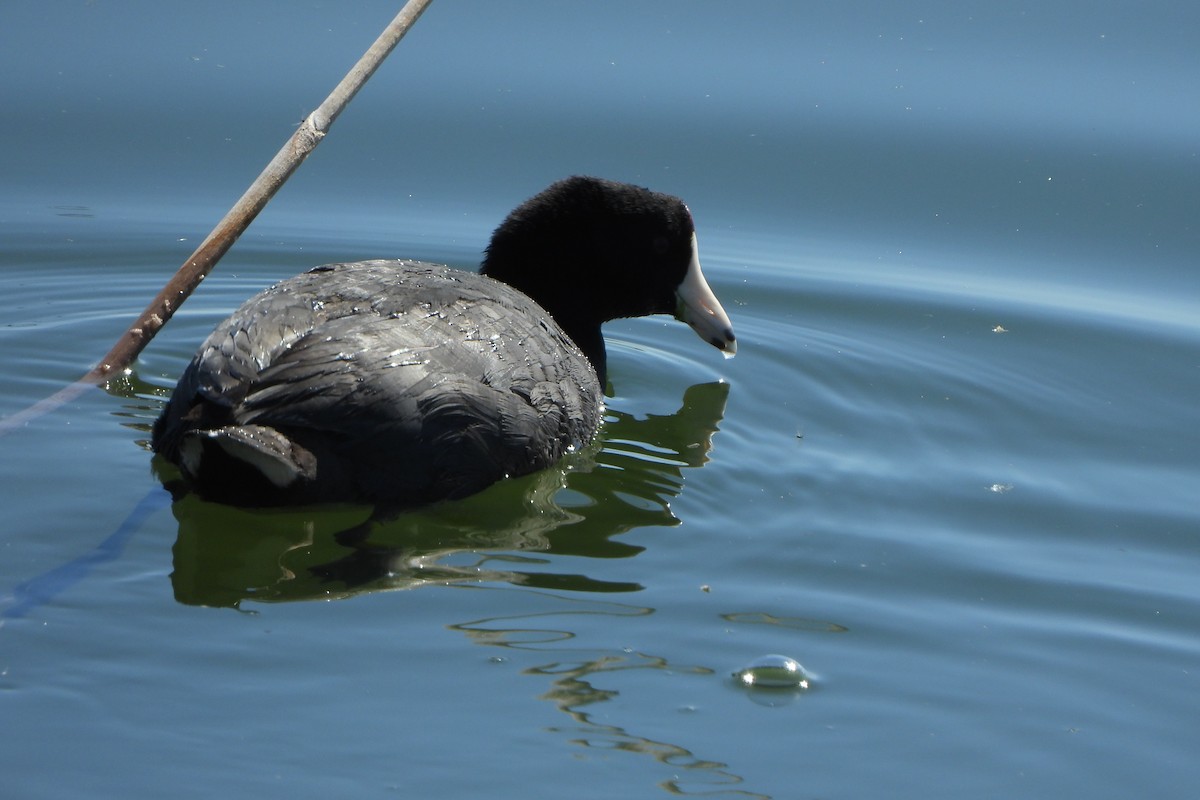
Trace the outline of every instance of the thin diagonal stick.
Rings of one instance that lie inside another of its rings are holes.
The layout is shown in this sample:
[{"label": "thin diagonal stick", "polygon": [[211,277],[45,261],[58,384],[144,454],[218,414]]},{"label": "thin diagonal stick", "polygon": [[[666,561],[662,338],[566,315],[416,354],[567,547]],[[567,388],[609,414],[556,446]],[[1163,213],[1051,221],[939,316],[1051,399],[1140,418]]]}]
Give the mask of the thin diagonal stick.
[{"label": "thin diagonal stick", "polygon": [[284,183],[321,141],[335,120],[416,21],[432,0],[409,0],[384,31],[317,109],[310,114],[241,197],[101,361],[80,379],[30,407],[0,420],[0,436],[82,395],[88,387],[100,384],[126,369],[247,228]]}]

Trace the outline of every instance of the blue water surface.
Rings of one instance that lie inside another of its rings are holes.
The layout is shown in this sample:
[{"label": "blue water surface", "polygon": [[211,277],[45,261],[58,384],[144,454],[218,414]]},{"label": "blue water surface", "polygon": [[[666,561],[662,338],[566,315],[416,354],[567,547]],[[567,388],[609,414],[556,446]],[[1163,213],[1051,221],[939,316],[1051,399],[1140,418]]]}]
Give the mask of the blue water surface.
[{"label": "blue water surface", "polygon": [[[436,1],[307,162],[123,378],[0,434],[0,771],[11,797],[761,797],[1190,797],[1199,781],[1200,429],[1200,238],[1195,211],[1200,200],[1200,11],[1193,3],[962,3],[468,2]],[[683,196],[696,218],[704,270],[735,324],[740,353],[729,362],[669,318],[622,321],[607,327],[613,396],[599,443],[553,469],[375,527],[355,508],[246,512],[166,495],[148,453],[149,426],[198,343],[236,304],[273,281],[332,260],[409,256],[474,268],[491,230],[509,209],[553,180],[578,172],[632,181]],[[8,77],[0,174],[0,424],[69,383],[94,364],[399,8],[385,3],[12,3],[0,6],[0,69]],[[813,679],[809,690],[745,689],[732,674],[768,653],[797,658]]]}]

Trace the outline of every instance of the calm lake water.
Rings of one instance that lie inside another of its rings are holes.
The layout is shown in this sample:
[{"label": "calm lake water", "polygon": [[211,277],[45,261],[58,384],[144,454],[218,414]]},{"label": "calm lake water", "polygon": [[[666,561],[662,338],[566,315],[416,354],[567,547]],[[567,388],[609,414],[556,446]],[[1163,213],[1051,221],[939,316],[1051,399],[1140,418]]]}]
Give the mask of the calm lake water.
[{"label": "calm lake water", "polygon": [[[1190,2],[898,3],[493,3],[438,0],[334,127],[332,133],[121,382],[0,436],[0,773],[10,797],[482,797],[558,798],[1191,797],[1200,781],[1200,434],[1200,228],[1200,6]],[[358,508],[249,513],[186,499],[173,507],[152,472],[147,429],[199,341],[241,300],[270,283],[326,261],[409,256],[474,268],[492,228],[514,204],[572,172],[629,180],[683,196],[694,210],[706,274],[734,321],[740,354],[730,362],[665,317],[609,326],[611,399],[601,442],[555,469],[365,531]],[[0,68],[7,77],[0,168],[0,416],[10,416],[75,379],[108,347],[398,9],[389,3],[12,3],[0,5]],[[730,674],[762,655],[795,657],[815,678],[809,692],[744,689]]]}]

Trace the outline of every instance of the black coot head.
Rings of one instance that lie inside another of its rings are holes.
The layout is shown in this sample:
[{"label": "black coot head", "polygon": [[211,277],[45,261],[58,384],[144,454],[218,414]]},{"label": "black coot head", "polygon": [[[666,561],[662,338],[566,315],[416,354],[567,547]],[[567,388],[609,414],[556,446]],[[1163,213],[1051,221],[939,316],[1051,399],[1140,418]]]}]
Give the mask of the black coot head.
[{"label": "black coot head", "polygon": [[707,341],[730,354],[736,346],[729,320],[700,274],[693,220],[687,207],[679,198],[633,185],[577,175],[554,184],[515,209],[493,234],[481,272],[515,287],[541,304],[586,352],[593,356],[601,322],[619,318],[670,312],[688,323]]},{"label": "black coot head", "polygon": [[558,316],[560,309],[601,322],[621,317],[675,312],[674,292],[685,276],[690,261],[694,228],[689,210],[680,199],[636,186],[588,177],[574,177],[559,181],[515,209],[494,233],[481,272],[518,288]]}]

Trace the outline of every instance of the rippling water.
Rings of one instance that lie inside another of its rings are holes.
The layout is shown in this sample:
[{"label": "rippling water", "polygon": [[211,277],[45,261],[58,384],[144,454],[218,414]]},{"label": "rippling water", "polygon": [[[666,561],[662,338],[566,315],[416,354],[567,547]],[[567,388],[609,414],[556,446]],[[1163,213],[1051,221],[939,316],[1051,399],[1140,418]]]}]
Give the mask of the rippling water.
[{"label": "rippling water", "polygon": [[[139,360],[133,375],[0,438],[0,481],[6,497],[0,547],[0,765],[13,796],[411,796],[644,797],[673,793],[726,797],[1020,796],[1183,797],[1196,785],[1200,498],[1200,312],[1194,208],[1200,186],[1191,5],[1091,7],[1059,1],[1032,8],[753,5],[728,18],[717,4],[526,5],[501,19],[445,0],[433,7],[311,160]],[[408,255],[472,268],[491,228],[514,203],[568,172],[596,172],[682,194],[697,217],[705,271],[736,325],[740,354],[726,362],[679,323],[657,317],[609,326],[611,398],[601,441],[550,471],[505,483],[469,500],[369,526],[361,509],[248,512],[165,496],[146,447],[149,425],[198,342],[241,300],[272,281],[325,261]],[[0,356],[6,377],[0,415],[9,416],[71,381],[101,355],[394,9],[306,7],[285,43],[264,49],[273,23],[259,7],[180,7],[158,20],[137,5],[16,6],[0,9],[1,65],[28,75],[0,161]],[[800,661],[812,681],[808,692],[740,687],[733,672],[776,652]]]}]

